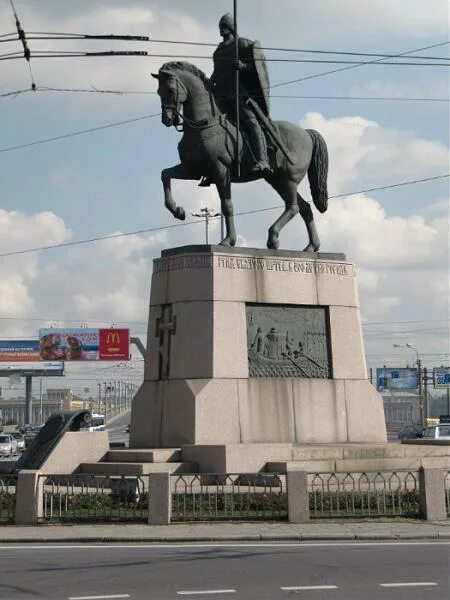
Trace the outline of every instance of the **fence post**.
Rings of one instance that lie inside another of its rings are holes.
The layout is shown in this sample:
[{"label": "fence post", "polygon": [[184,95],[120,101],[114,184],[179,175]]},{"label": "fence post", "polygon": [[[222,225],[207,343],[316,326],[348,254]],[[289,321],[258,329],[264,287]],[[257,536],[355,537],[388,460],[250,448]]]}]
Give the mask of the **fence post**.
[{"label": "fence post", "polygon": [[421,467],[419,471],[419,491],[421,512],[426,520],[447,520],[445,499],[444,470],[437,468],[427,468]]},{"label": "fence post", "polygon": [[163,525],[170,524],[171,516],[171,484],[170,479],[171,471],[167,472],[157,472],[149,474],[149,509],[148,524],[155,525]]},{"label": "fence post", "polygon": [[20,525],[35,525],[43,516],[43,500],[44,478],[40,477],[41,473],[39,470],[21,470],[18,474],[16,493],[15,520],[15,524]]},{"label": "fence post", "polygon": [[287,485],[288,507],[288,520],[292,523],[302,523],[310,519],[309,510],[308,483],[308,474],[306,471],[292,470],[287,470]]}]

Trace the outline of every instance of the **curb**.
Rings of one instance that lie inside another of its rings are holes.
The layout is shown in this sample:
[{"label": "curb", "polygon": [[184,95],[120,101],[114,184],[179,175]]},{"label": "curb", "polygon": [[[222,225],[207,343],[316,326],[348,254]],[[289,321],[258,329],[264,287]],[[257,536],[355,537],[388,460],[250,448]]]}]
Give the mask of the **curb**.
[{"label": "curb", "polygon": [[184,536],[167,537],[163,536],[145,536],[138,538],[130,536],[69,536],[62,538],[41,537],[19,538],[0,538],[0,544],[28,544],[51,543],[55,544],[74,543],[134,543],[138,544],[145,543],[181,543],[230,542],[308,542],[315,541],[319,542],[356,541],[395,541],[399,542],[419,540],[450,540],[450,532],[448,533],[435,533],[413,534],[408,533],[378,534],[355,534],[351,533],[335,534],[270,534],[238,535]]}]

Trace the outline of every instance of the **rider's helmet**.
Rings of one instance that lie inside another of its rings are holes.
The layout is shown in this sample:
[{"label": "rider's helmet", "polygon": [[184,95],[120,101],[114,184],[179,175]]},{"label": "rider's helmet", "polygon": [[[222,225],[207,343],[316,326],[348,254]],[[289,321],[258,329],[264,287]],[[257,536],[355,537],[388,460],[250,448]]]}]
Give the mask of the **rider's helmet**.
[{"label": "rider's helmet", "polygon": [[234,34],[234,21],[233,16],[229,13],[225,13],[221,18],[219,22],[219,28],[223,29],[227,29],[229,31]]}]

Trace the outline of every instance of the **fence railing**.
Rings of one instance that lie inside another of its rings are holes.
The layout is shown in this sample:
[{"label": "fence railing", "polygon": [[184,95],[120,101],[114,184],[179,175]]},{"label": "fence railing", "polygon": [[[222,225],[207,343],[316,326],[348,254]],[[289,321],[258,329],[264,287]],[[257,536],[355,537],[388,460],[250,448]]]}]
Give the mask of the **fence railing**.
[{"label": "fence railing", "polygon": [[148,520],[148,490],[142,478],[138,476],[78,475],[64,475],[40,476],[44,479],[43,486],[43,521],[95,522],[116,521],[130,521],[139,522]]},{"label": "fence railing", "polygon": [[418,516],[421,512],[419,493],[419,478],[417,472],[407,471],[396,471],[394,472],[331,473],[320,473],[310,474],[308,478],[308,486],[310,519],[326,518],[372,517],[393,516]]},{"label": "fence railing", "polygon": [[258,474],[183,474],[171,476],[172,508],[171,521],[249,520],[286,520],[288,516],[287,509],[287,500],[286,479],[285,475],[262,473]]},{"label": "fence railing", "polygon": [[10,523],[14,522],[15,514],[16,495],[17,479],[17,475],[0,475],[0,523]]},{"label": "fence railing", "polygon": [[450,471],[446,471],[444,477],[444,483],[445,499],[446,511],[447,517],[450,517]]}]

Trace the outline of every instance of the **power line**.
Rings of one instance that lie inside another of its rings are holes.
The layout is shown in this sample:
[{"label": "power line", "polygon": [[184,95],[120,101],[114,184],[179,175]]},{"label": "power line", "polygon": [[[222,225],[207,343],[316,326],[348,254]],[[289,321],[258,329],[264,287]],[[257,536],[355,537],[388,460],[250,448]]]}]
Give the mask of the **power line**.
[{"label": "power line", "polygon": [[[271,99],[312,99],[331,100],[382,101],[392,101],[435,102],[443,102],[448,103],[450,98],[405,97],[369,96],[345,96],[311,95],[276,95],[271,95]],[[37,86],[35,91],[40,92],[84,93],[104,94],[117,95],[158,95],[157,92],[140,90],[126,90],[100,89],[93,86],[90,88],[58,88],[46,86]],[[0,94],[0,97],[14,96],[31,91],[28,87],[25,89],[15,90]]]},{"label": "power line", "polygon": [[[192,55],[160,53],[150,53],[146,51],[104,51],[88,52],[39,50],[30,55],[33,59],[42,58],[71,58],[121,56],[141,56],[150,58],[211,60],[211,56],[207,55]],[[255,61],[308,64],[340,64],[351,65],[352,67],[365,65],[390,66],[449,67],[450,62],[406,62],[392,61],[388,62],[385,58],[378,59],[373,61],[356,61],[342,60],[320,59],[308,59],[276,58],[267,57],[263,58],[256,58]],[[6,55],[1,55],[0,60],[12,60],[19,57]],[[223,57],[218,60],[231,61],[234,59]],[[278,87],[280,84],[271,87]]]},{"label": "power line", "polygon": [[[164,226],[149,228],[128,232],[98,236],[82,240],[66,242],[45,246],[9,252],[0,254],[0,257],[4,257],[20,255],[40,251],[73,246],[106,240],[119,238],[147,233],[152,233],[165,230],[188,226],[201,223],[201,221],[189,221],[182,223],[178,223]],[[384,186],[375,187],[357,191],[344,193],[339,195],[329,196],[329,199],[335,199],[375,191],[390,189],[402,186],[410,185],[448,178],[450,175],[450,174],[441,175],[415,180],[404,181]],[[236,213],[235,216],[240,216],[249,215],[272,210],[279,209],[280,205]]]},{"label": "power line", "polygon": [[102,130],[119,126],[159,116],[162,113],[156,113],[152,114],[146,115],[108,124],[74,132],[53,137],[39,140],[5,148],[0,148],[0,153],[11,151],[23,148],[58,140],[81,135],[92,132]]},{"label": "power line", "polygon": [[[28,39],[37,40],[75,40],[79,39],[96,40],[113,40],[136,41],[142,41],[152,43],[174,44],[207,47],[217,47],[217,42],[205,42],[157,39],[153,39],[147,36],[139,36],[104,34],[84,34],[52,32],[29,32]],[[313,49],[261,46],[261,50],[272,51],[277,51],[295,53],[318,54],[324,54],[348,56],[364,56],[386,58],[394,58],[398,55],[389,53],[377,53],[346,51],[340,51]],[[450,60],[450,57],[423,56],[411,55],[410,59],[431,60]],[[10,42],[15,40],[6,40]],[[14,34],[6,34],[6,36]]]},{"label": "power line", "polygon": [[[14,5],[13,0],[10,0],[10,4],[13,12],[19,40],[21,41],[23,48],[23,55],[28,65],[31,81],[31,89],[34,91],[36,87],[30,60],[31,56],[30,48],[29,48],[25,32],[20,22]],[[3,56],[2,60],[8,59]],[[12,59],[15,57],[11,56],[10,58]]]},{"label": "power line", "polygon": [[[273,89],[287,85],[325,76],[331,74],[356,68],[358,68],[367,64],[372,64],[383,61],[383,58],[380,58],[373,61],[368,61],[367,63],[363,63],[356,65],[352,65],[329,71],[314,74],[304,77],[280,83],[270,86],[271,89]],[[412,53],[421,51],[450,44],[450,40],[445,42],[443,42],[407,51],[400,54],[394,56],[399,57],[405,56]]]}]

